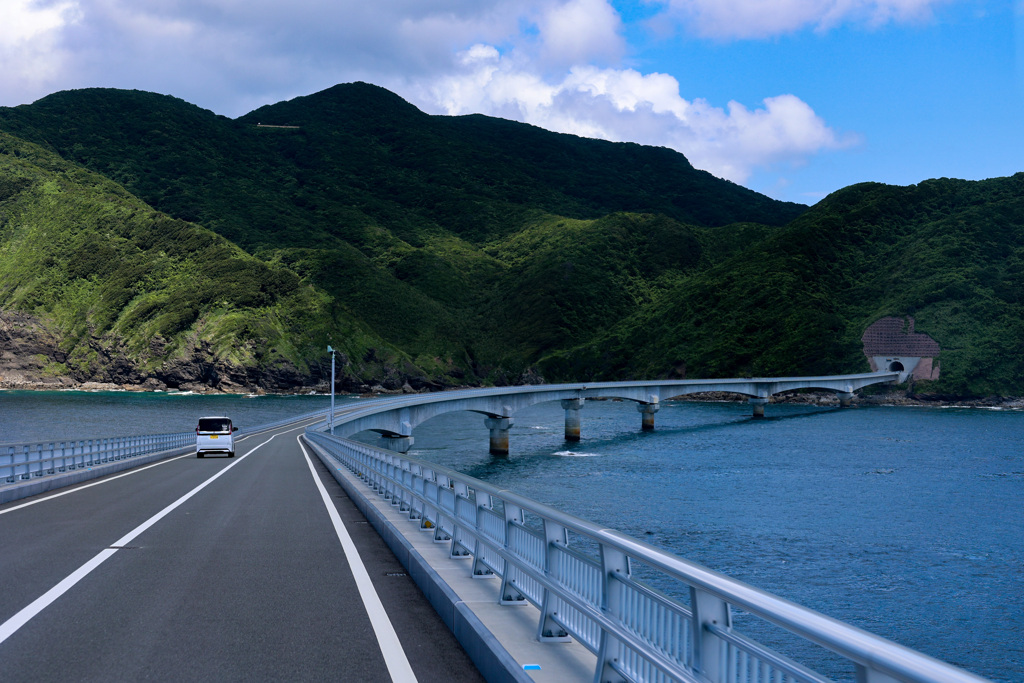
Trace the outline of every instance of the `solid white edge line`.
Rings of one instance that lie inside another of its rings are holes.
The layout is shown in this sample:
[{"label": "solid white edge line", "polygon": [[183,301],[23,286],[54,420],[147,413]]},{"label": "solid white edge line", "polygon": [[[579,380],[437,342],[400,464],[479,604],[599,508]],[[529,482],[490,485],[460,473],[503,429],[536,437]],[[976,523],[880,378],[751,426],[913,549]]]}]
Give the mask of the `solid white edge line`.
[{"label": "solid white edge line", "polygon": [[355,545],[350,536],[300,439],[301,435],[296,437],[336,532],[342,547],[373,628],[390,675],[394,683],[415,683],[417,680],[399,639],[374,587]]},{"label": "solid white edge line", "polygon": [[133,468],[126,472],[109,477],[105,477],[101,480],[56,493],[49,496],[0,510],[0,515],[63,496],[127,476],[179,459],[187,457],[194,454],[187,453],[182,455],[168,458],[152,464],[136,468]]},{"label": "solid white edge line", "polygon": [[[82,490],[96,486],[152,468],[179,459],[193,456],[195,452],[167,458],[158,462],[144,466],[130,469],[129,471],[116,475],[104,477],[98,481],[76,487],[71,489],[58,492],[48,496],[0,510],[1,515],[39,503],[47,501]],[[237,441],[242,441],[255,435],[253,434],[247,434],[239,437]]]},{"label": "solid white edge line", "polygon": [[214,481],[223,475],[251,454],[277,436],[296,430],[292,429],[274,435],[248,452],[190,491],[102,551],[52,588],[0,625],[0,645],[28,622],[117,552],[113,546],[124,546]]}]

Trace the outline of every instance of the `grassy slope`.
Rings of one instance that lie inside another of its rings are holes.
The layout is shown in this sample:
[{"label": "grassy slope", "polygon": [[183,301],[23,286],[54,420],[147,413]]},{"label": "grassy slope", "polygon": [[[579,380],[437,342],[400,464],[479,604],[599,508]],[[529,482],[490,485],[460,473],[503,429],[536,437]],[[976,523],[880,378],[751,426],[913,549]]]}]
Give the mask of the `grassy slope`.
[{"label": "grassy slope", "polygon": [[551,377],[667,376],[684,366],[692,377],[798,374],[863,371],[867,369],[859,337],[868,324],[885,315],[914,315],[918,331],[932,335],[942,347],[940,380],[919,385],[918,390],[951,395],[1022,394],[1024,385],[1024,173],[1012,177],[979,182],[935,180],[904,188],[865,183],[837,192],[785,228],[756,241],[711,268],[684,278],[675,288],[594,341],[567,352],[551,354],[541,365]]},{"label": "grassy slope", "polygon": [[95,342],[116,348],[150,370],[166,359],[187,353],[197,344],[205,344],[224,367],[272,367],[284,361],[302,366],[309,347],[325,336],[327,297],[304,284],[291,270],[260,261],[209,230],[156,212],[115,183],[22,140],[0,133],[0,307],[33,313],[59,328],[70,367],[54,369],[89,378],[97,359]]}]

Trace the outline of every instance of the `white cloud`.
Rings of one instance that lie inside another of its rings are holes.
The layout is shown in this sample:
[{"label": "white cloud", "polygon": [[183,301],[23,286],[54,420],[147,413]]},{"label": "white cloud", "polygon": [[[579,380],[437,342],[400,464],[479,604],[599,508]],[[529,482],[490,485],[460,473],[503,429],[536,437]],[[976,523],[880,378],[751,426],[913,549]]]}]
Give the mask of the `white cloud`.
[{"label": "white cloud", "polygon": [[562,64],[566,66],[597,61],[607,63],[618,61],[625,52],[625,44],[621,34],[621,21],[616,11],[604,0],[570,0],[565,4],[548,7],[538,22],[538,29],[543,42],[542,52],[545,62],[552,64]]},{"label": "white cloud", "polygon": [[561,79],[550,83],[528,69],[513,56],[506,58],[494,47],[479,44],[462,54],[460,74],[444,76],[416,92],[418,101],[429,102],[449,115],[481,112],[513,118],[556,131],[615,141],[628,141],[671,147],[684,154],[695,166],[742,184],[756,168],[782,163],[799,164],[809,156],[824,150],[843,148],[857,142],[854,137],[837,135],[803,100],[789,94],[766,98],[760,107],[752,110],[734,101],[723,109],[700,99],[690,101],[680,96],[678,80],[668,74],[643,74],[631,69],[576,67]]},{"label": "white cloud", "polygon": [[61,30],[79,19],[77,4],[71,1],[61,2],[39,2],[35,0],[4,0],[2,29],[0,31],[0,92],[13,91],[26,93],[27,97],[19,103],[24,103],[46,92],[47,84],[54,81],[70,57],[60,44]]},{"label": "white cloud", "polygon": [[[433,113],[481,113],[528,122],[553,130],[606,139],[669,146],[685,154],[697,166],[742,183],[754,169],[782,162],[798,163],[812,154],[850,144],[827,126],[804,101],[790,94],[767,98],[752,110],[735,102],[719,108],[699,99],[683,99],[675,77],[620,67],[628,51],[622,18],[608,0],[318,0],[149,0],[0,0],[13,8],[0,36],[0,104],[19,104],[60,89],[98,86],[141,89],[171,94],[223,114],[237,116],[260,105],[314,92],[341,82],[364,80],[387,87]],[[743,14],[745,21],[780,26],[803,22],[825,22],[827,10],[837,16],[866,6],[880,17],[886,11],[906,14],[928,5],[930,0],[773,0],[772,4],[743,0],[671,0],[667,11],[687,13],[710,26],[733,13]]]},{"label": "white cloud", "polygon": [[951,0],[666,0],[664,4],[668,15],[682,23],[699,36],[717,38],[763,38],[793,32],[809,26],[823,32],[845,21],[861,22],[875,26],[891,22],[917,21],[931,16],[931,8]]}]

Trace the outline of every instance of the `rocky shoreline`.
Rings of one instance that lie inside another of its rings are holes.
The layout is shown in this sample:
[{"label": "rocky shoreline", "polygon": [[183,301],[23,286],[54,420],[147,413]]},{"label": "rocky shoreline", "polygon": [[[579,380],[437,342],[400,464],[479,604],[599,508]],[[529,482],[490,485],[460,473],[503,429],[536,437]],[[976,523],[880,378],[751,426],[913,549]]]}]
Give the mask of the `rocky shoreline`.
[{"label": "rocky shoreline", "polygon": [[[24,313],[0,310],[0,390],[156,391],[207,394],[289,394],[330,393],[330,360],[300,368],[285,359],[244,367],[217,357],[207,340],[194,339],[169,357],[166,340],[156,337],[142,354],[128,352],[121,339],[113,335],[87,336],[72,353],[61,348],[59,329],[40,318]],[[398,368],[374,359],[362,364],[353,364],[344,354],[340,354],[336,388],[343,393],[405,393],[438,390],[444,387],[415,372],[415,368]]]},{"label": "rocky shoreline", "polygon": [[[256,395],[273,394],[330,394],[330,365],[314,366],[303,372],[285,361],[272,368],[257,369],[233,366],[216,359],[208,344],[197,340],[186,354],[154,364],[156,369],[145,371],[138,360],[132,360],[113,338],[92,338],[87,341],[92,361],[80,367],[60,349],[58,333],[39,318],[26,314],[0,310],[0,390],[65,391],[110,391]],[[468,387],[443,385],[416,374],[413,368],[399,368],[378,362],[372,367],[355,367],[342,353],[336,388],[337,393],[365,395],[426,393]],[[977,397],[942,396],[915,393],[912,386],[900,389],[869,388],[857,394],[853,405],[950,406],[1024,408],[1024,397]],[[772,396],[771,403],[792,403],[827,406],[839,404],[834,392],[800,391]],[[680,397],[672,400],[705,401],[746,401],[744,397],[722,392],[709,392]],[[545,381],[539,374],[529,371],[519,376],[507,378],[508,384],[537,384]],[[155,358],[162,356],[162,340],[155,339],[150,350]]]},{"label": "rocky shoreline", "polygon": [[[79,383],[73,382],[30,382],[8,383],[0,382],[0,392],[9,391],[53,391],[159,393],[183,393],[215,395],[329,395],[330,391],[329,384],[305,385],[290,389],[269,391],[261,387],[250,388],[235,386],[223,389],[211,387],[205,384],[187,383],[176,388],[172,388],[156,383],[138,385],[91,381]],[[400,388],[390,389],[378,384],[366,385],[353,390],[349,388],[339,388],[336,393],[361,395],[429,393],[430,389],[415,389],[407,381]]]},{"label": "rocky shoreline", "polygon": [[[0,382],[0,392],[20,390],[29,391],[135,392],[259,395],[330,395],[329,383],[323,382],[316,385],[305,385],[278,391],[268,391],[260,387],[253,388],[235,387],[220,389],[201,384],[187,384],[178,388],[170,388],[149,383],[139,385],[102,382],[47,381],[43,382],[22,382],[11,384]],[[852,406],[883,406],[956,407],[1024,409],[1024,397],[956,397],[915,394],[905,389],[856,395]],[[376,384],[353,387],[339,387],[338,393],[367,396],[427,393],[474,387],[465,386],[436,388],[432,387],[415,388],[408,381],[398,387]],[[779,394],[770,398],[769,404],[795,404],[827,407],[839,405],[839,399],[834,392],[803,391],[798,393]],[[668,400],[682,402],[721,402],[742,403],[747,401],[747,397],[727,392],[704,392],[672,398]]]}]

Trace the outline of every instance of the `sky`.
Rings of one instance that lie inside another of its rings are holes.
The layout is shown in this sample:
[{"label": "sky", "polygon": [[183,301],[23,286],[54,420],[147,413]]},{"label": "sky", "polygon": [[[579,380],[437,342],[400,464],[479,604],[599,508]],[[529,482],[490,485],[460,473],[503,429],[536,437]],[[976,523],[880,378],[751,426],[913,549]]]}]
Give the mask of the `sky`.
[{"label": "sky", "polygon": [[694,166],[778,199],[813,204],[837,189],[866,180],[907,186],[935,177],[978,179],[1010,175],[1024,169],[1024,0],[474,0],[0,0],[0,106],[23,105],[60,90],[94,87],[137,89],[172,95],[232,119],[261,106],[358,80],[386,87],[430,114],[487,114],[582,136],[668,147],[683,153]]}]

